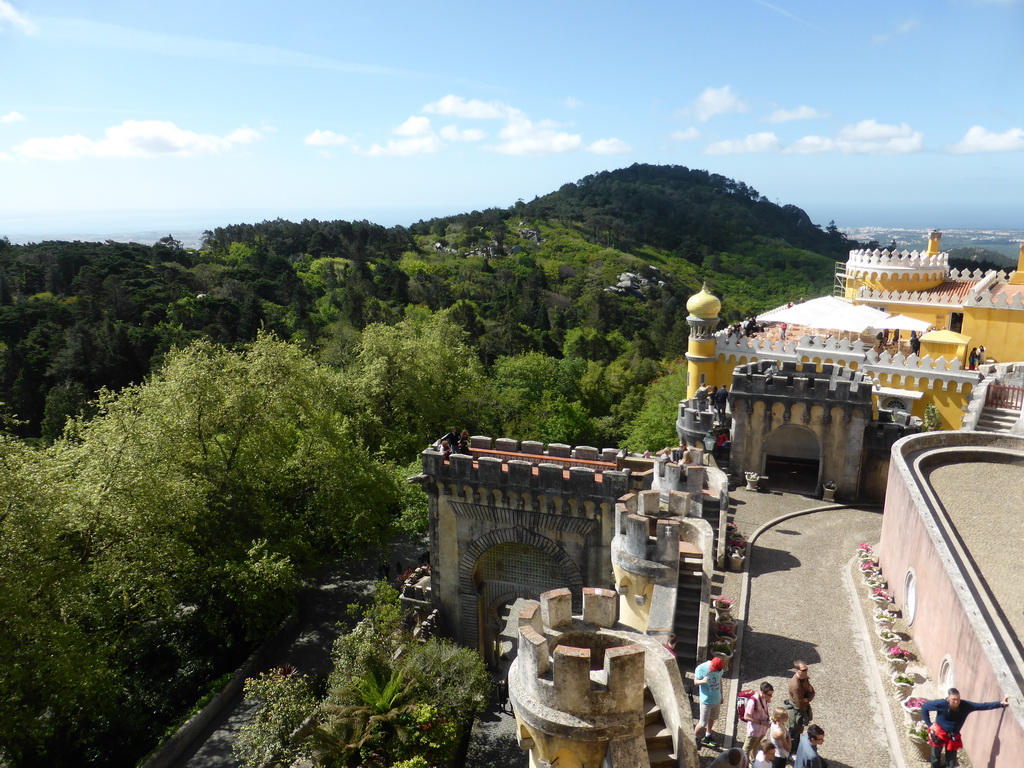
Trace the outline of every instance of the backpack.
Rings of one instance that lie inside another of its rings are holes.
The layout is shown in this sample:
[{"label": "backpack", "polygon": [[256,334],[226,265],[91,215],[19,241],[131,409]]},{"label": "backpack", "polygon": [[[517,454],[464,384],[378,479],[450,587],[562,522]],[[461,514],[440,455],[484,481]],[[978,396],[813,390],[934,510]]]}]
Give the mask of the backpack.
[{"label": "backpack", "polygon": [[747,722],[745,715],[745,710],[747,702],[755,696],[755,691],[751,689],[743,689],[737,692],[737,701],[736,705],[737,711],[737,716],[740,721]]}]

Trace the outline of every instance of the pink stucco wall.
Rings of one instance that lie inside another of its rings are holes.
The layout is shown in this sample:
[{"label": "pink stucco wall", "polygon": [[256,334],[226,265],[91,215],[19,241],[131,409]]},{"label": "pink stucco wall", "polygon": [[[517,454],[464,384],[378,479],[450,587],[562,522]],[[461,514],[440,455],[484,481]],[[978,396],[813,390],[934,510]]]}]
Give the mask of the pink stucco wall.
[{"label": "pink stucco wall", "polygon": [[[942,544],[929,531],[924,516],[930,514],[917,498],[908,481],[909,470],[899,454],[902,441],[895,446],[890,467],[880,542],[877,548],[878,560],[893,592],[896,605],[904,611],[906,575],[911,569],[915,576],[917,591],[917,611],[910,631],[932,679],[937,680],[943,659],[948,655],[952,661],[956,684],[963,698],[978,702],[1000,700],[1005,694],[954,585],[954,578],[945,565],[953,563]],[[1015,767],[1024,764],[1024,731],[1010,708],[991,712],[974,713],[967,721],[963,732],[966,750],[975,768]]]}]

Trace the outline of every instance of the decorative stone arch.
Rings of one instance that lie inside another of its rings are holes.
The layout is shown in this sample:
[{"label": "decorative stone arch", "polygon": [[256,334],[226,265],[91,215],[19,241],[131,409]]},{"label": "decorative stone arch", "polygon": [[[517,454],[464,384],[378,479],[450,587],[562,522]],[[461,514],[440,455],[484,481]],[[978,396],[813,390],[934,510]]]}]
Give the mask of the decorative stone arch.
[{"label": "decorative stone arch", "polygon": [[766,437],[761,448],[761,466],[767,471],[770,457],[795,462],[816,462],[817,466],[814,481],[815,487],[820,486],[824,462],[824,446],[821,438],[815,430],[799,421],[788,421],[773,429]]},{"label": "decorative stone arch", "polygon": [[[460,557],[459,566],[459,595],[461,619],[460,639],[465,646],[482,648],[484,639],[480,630],[480,615],[487,615],[494,605],[481,605],[481,596],[474,578],[477,564],[486,551],[502,544],[515,543],[533,547],[550,556],[555,560],[566,579],[565,586],[572,590],[574,604],[580,604],[584,584],[581,568],[556,542],[536,532],[520,526],[493,531],[471,542]],[[489,602],[496,603],[497,596]],[[519,598],[518,590],[512,590]]]}]

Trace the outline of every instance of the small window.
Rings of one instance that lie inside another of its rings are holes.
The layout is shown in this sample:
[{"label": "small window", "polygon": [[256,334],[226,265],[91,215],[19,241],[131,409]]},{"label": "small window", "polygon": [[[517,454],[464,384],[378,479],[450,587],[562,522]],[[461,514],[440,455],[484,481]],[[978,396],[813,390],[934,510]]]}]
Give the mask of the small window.
[{"label": "small window", "polygon": [[908,625],[912,625],[914,621],[916,613],[916,602],[917,598],[916,589],[916,577],[913,569],[909,569],[906,574],[904,586],[904,616]]},{"label": "small window", "polygon": [[905,401],[896,397],[889,397],[884,402],[882,407],[887,410],[910,412]]},{"label": "small window", "polygon": [[947,654],[944,658],[940,666],[939,677],[939,684],[943,695],[950,688],[956,688],[956,677],[951,657]]}]

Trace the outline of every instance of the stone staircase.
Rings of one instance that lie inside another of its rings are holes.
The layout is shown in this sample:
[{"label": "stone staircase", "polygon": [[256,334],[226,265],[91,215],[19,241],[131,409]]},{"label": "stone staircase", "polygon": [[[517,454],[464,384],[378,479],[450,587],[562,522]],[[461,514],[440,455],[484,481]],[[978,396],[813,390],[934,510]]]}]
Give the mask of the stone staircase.
[{"label": "stone staircase", "polygon": [[660,708],[654,700],[649,691],[645,686],[643,706],[644,710],[644,735],[650,764],[650,768],[676,768],[678,764],[678,759],[674,751],[671,733],[666,725]]},{"label": "stone staircase", "polygon": [[680,541],[679,547],[680,553],[679,575],[676,608],[673,625],[676,636],[676,650],[678,662],[682,671],[696,667],[696,651],[698,640],[699,617],[703,582],[703,554],[699,548],[688,542]]},{"label": "stone staircase", "polygon": [[1009,432],[1021,417],[1021,412],[1016,409],[997,408],[989,406],[984,408],[978,421],[976,431],[995,432]]}]

